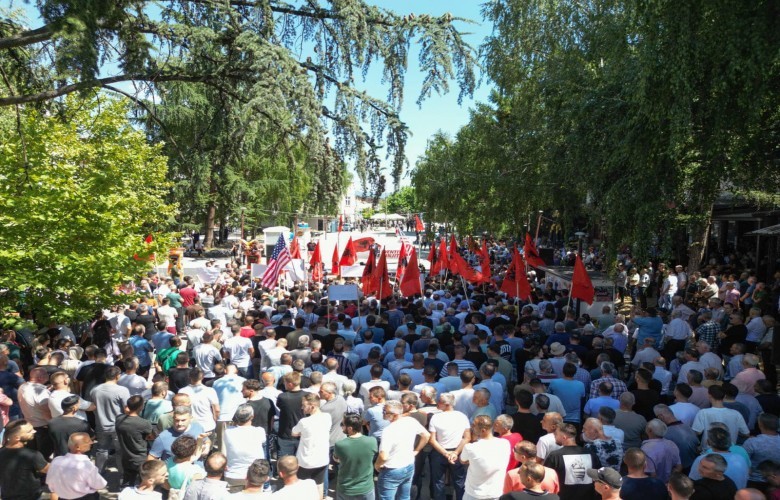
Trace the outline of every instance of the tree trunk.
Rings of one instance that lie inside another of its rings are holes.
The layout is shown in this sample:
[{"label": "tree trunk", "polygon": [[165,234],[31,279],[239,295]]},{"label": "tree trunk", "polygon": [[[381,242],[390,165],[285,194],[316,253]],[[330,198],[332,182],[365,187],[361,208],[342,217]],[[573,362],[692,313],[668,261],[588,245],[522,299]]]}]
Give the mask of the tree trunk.
[{"label": "tree trunk", "polygon": [[688,265],[687,269],[689,276],[692,272],[697,271],[701,268],[708,242],[710,229],[712,222],[712,215],[713,203],[708,203],[703,209],[701,213],[706,214],[694,220],[689,227],[690,243],[688,250]]},{"label": "tree trunk", "polygon": [[212,179],[210,186],[210,190],[209,201],[207,207],[204,225],[205,234],[204,239],[204,248],[212,248],[214,243],[213,239],[216,213],[216,186]]}]

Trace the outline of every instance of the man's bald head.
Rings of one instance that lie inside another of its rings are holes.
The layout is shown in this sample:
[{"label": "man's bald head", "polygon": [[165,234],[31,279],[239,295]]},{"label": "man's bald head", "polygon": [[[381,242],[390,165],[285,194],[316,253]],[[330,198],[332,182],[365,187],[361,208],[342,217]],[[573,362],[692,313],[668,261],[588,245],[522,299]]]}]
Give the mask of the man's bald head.
[{"label": "man's bald head", "polygon": [[177,393],[173,396],[172,401],[172,407],[182,406],[191,407],[191,400],[188,394]]},{"label": "man's bald head", "polygon": [[91,449],[92,441],[91,437],[86,433],[82,432],[78,432],[70,435],[68,441],[68,448],[71,453],[76,454],[86,454]]}]

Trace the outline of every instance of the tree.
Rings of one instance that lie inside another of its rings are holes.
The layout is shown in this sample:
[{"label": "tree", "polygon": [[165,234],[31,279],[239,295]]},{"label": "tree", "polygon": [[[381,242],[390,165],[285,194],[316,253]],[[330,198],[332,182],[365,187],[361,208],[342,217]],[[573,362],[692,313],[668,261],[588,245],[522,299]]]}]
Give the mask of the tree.
[{"label": "tree", "polygon": [[[613,255],[619,246],[631,244],[640,260],[654,249],[698,269],[704,251],[714,199],[725,190],[741,193],[777,185],[780,171],[777,167],[780,96],[780,8],[772,1],[745,2],[734,0],[675,2],[664,0],[634,2],[554,0],[496,0],[486,3],[483,14],[495,26],[483,49],[485,71],[496,85],[490,104],[477,112],[447,148],[446,161],[464,159],[447,173],[441,173],[441,149],[435,143],[419,167],[446,177],[458,203],[468,204],[468,211],[457,206],[450,208],[459,221],[472,221],[506,203],[501,212],[557,208],[572,230],[585,221],[601,226],[607,234],[607,248]],[[467,199],[469,177],[478,182],[493,202]],[[430,204],[436,195],[431,187],[421,199]],[[503,177],[508,166],[516,175]],[[414,186],[425,192],[422,181]]]},{"label": "tree", "polygon": [[396,213],[405,215],[417,212],[419,212],[415,195],[415,190],[410,186],[405,186],[392,193],[386,198],[385,203],[388,213]]},{"label": "tree", "polygon": [[[40,0],[37,4],[45,24],[29,30],[12,19],[0,24],[0,67],[4,67],[4,92],[0,97],[0,105],[46,102],[69,93],[101,88],[138,100],[150,95],[166,98],[160,91],[164,82],[188,82],[210,87],[242,104],[242,112],[274,130],[289,151],[295,143],[303,145],[313,178],[336,184],[329,148],[343,161],[353,162],[362,184],[379,187],[383,179],[380,151],[384,149],[391,165],[390,172],[397,185],[404,165],[407,130],[397,114],[404,99],[404,76],[412,43],[419,47],[420,71],[425,75],[418,104],[433,92],[448,92],[451,80],[457,80],[461,96],[471,94],[475,85],[474,52],[463,40],[455,24],[464,21],[448,14],[435,18],[425,15],[399,15],[359,0],[301,0],[293,2],[274,0],[165,0],[157,3],[140,0],[97,0],[88,2]],[[373,64],[381,68],[389,93],[381,98],[370,96],[356,85],[356,79],[365,78]],[[116,86],[117,82],[134,82],[138,90],[132,93]],[[109,74],[105,61],[114,61],[116,71]],[[325,136],[330,132],[330,147]]]},{"label": "tree", "polygon": [[[144,134],[129,124],[127,103],[93,94],[83,99],[73,96],[63,100],[59,115],[47,115],[28,107],[16,116],[7,108],[0,110],[0,130],[5,140],[0,145],[0,176],[5,193],[0,199],[0,297],[0,312],[15,310],[33,313],[38,321],[63,321],[88,319],[97,310],[118,302],[115,294],[118,286],[151,269],[153,256],[164,258],[173,241],[165,226],[175,213],[175,207],[163,201],[169,186],[166,180],[166,158],[161,155],[161,146],[148,146]],[[153,242],[144,243],[150,234]]]}]

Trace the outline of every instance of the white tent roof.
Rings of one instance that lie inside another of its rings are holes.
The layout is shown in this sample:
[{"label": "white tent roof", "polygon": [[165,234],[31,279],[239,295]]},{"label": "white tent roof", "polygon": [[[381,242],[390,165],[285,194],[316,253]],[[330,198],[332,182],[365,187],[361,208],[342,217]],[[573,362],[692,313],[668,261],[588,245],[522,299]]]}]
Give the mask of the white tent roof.
[{"label": "white tent roof", "polygon": [[375,213],[370,219],[375,221],[390,220],[395,221],[400,220],[405,220],[405,217],[401,216],[402,215],[395,214]]}]

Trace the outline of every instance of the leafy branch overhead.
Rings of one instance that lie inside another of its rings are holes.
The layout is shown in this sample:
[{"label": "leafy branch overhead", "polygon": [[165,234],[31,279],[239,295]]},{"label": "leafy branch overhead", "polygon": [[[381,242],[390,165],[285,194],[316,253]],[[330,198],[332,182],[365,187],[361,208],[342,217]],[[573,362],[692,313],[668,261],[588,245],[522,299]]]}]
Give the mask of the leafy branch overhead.
[{"label": "leafy branch overhead", "polygon": [[[402,15],[356,0],[302,0],[288,3],[276,0],[174,0],[155,2],[142,0],[38,0],[37,7],[45,24],[28,29],[10,17],[0,22],[0,65],[7,77],[0,93],[0,106],[45,102],[70,93],[99,88],[116,89],[115,84],[125,81],[141,82],[136,98],[154,96],[164,82],[188,82],[207,86],[237,98],[252,117],[279,131],[286,144],[302,140],[317,175],[326,171],[326,136],[331,133],[334,152],[346,161],[352,161],[362,182],[378,182],[380,150],[391,160],[393,178],[397,183],[403,169],[407,130],[397,114],[404,99],[404,78],[413,44],[419,52],[419,69],[425,76],[417,99],[418,105],[433,92],[449,92],[451,81],[457,81],[460,97],[471,94],[475,86],[475,54],[455,25],[469,22],[447,14],[440,17]],[[358,88],[372,68],[380,68],[388,91],[386,96],[370,96]]]}]

